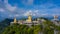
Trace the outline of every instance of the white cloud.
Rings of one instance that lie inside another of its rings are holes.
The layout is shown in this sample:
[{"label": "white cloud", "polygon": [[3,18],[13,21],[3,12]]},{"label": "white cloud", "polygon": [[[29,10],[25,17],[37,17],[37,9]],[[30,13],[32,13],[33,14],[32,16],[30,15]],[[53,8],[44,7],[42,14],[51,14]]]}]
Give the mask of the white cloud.
[{"label": "white cloud", "polygon": [[52,14],[53,17],[55,15],[60,16],[60,14]]},{"label": "white cloud", "polygon": [[32,5],[34,0],[22,0],[22,3],[26,5]]},{"label": "white cloud", "polygon": [[21,15],[17,14],[13,14],[15,15],[11,14],[10,13],[9,17],[19,17]]},{"label": "white cloud", "polygon": [[[60,15],[60,8],[58,8],[56,5],[53,4],[42,4],[38,6],[38,5],[36,6],[34,5],[35,8],[34,9],[38,9],[38,10],[31,10],[30,8],[29,10],[24,8],[18,8],[16,6],[13,6],[12,5],[8,3],[8,0],[4,0],[4,3],[3,6],[2,6],[3,8],[0,8],[0,10],[1,12],[4,12],[4,14],[8,15],[5,13],[12,14],[7,16],[7,17],[9,16],[9,17],[14,17],[15,15],[16,17],[20,17],[21,15],[23,16],[24,15],[24,16],[28,16],[30,13],[32,16],[49,16],[50,13],[52,16],[54,12],[54,15]],[[27,3],[26,0],[23,0],[21,2],[22,2],[28,6],[29,5],[29,6],[34,3],[33,2],[34,0],[27,0]],[[8,12],[8,11],[11,11],[11,12]],[[52,7],[51,9],[50,7]],[[13,13],[12,11],[14,11]],[[26,11],[26,13],[24,13]],[[49,13],[49,14],[46,13]],[[56,13],[59,13],[59,14]],[[37,7],[39,7],[37,8]],[[5,8],[3,9],[3,8]],[[4,9],[6,9],[4,10]],[[48,11],[50,11],[48,12]],[[3,2],[2,2],[3,3]],[[2,5],[2,4],[1,4]],[[1,6],[0,6],[1,7]],[[50,9],[49,8],[50,8]],[[28,11],[27,10],[28,10]],[[4,12],[5,11],[5,12]],[[24,13],[24,14],[23,13]],[[22,14],[23,14],[23,15]]]},{"label": "white cloud", "polygon": [[9,15],[9,17],[12,17],[12,15]]},{"label": "white cloud", "polygon": [[53,11],[55,13],[60,13],[60,8],[52,8],[54,9],[50,9],[50,11]]},{"label": "white cloud", "polygon": [[31,15],[32,15],[32,11],[30,10],[28,11],[22,15],[26,16]]},{"label": "white cloud", "polygon": [[9,11],[13,11],[16,10],[16,6],[12,6],[9,4],[7,4],[6,7]]},{"label": "white cloud", "polygon": [[21,15],[17,14],[15,16],[17,17]]},{"label": "white cloud", "polygon": [[28,11],[22,15],[26,16],[30,15],[34,16],[38,16],[39,15],[38,10],[30,10]]},{"label": "white cloud", "polygon": [[12,5],[8,3],[8,0],[4,0],[5,6],[7,10],[11,11],[15,11],[17,7],[16,6],[12,6]]},{"label": "white cloud", "polygon": [[29,4],[33,4],[33,1],[35,0],[28,0],[27,4],[28,3]]},{"label": "white cloud", "polygon": [[35,10],[36,14],[39,10]]},{"label": "white cloud", "polygon": [[40,14],[43,16],[48,16],[48,14]]},{"label": "white cloud", "polygon": [[3,12],[6,11],[2,8],[0,8],[0,12]]}]

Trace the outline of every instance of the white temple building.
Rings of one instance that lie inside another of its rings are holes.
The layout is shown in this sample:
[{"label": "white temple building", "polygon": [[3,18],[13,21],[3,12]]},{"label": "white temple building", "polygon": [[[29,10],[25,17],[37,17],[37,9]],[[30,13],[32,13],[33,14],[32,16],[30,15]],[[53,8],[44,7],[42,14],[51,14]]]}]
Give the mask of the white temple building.
[{"label": "white temple building", "polygon": [[58,26],[60,26],[60,21],[59,23],[58,15],[57,17],[55,14],[54,19],[51,20],[53,23],[54,24]]}]

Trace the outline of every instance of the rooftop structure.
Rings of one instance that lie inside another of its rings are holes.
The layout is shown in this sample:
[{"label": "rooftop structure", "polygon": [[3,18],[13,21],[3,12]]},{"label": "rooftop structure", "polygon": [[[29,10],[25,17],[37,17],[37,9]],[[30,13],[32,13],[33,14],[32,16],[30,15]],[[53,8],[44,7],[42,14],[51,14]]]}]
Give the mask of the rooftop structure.
[{"label": "rooftop structure", "polygon": [[54,19],[51,20],[53,23],[54,24],[58,26],[60,26],[60,21],[59,23],[58,15],[57,17],[55,14]]},{"label": "rooftop structure", "polygon": [[14,19],[14,23],[17,23],[17,21],[15,17]]}]

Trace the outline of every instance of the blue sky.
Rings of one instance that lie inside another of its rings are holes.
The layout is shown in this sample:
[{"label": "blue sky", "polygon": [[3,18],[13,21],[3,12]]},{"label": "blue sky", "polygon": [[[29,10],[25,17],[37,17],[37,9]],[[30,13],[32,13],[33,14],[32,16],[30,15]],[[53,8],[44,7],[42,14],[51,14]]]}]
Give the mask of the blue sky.
[{"label": "blue sky", "polygon": [[56,15],[60,16],[60,0],[0,0],[0,19],[3,18],[3,19],[6,18],[11,18],[16,17],[27,16],[30,12],[32,16],[51,16]]}]

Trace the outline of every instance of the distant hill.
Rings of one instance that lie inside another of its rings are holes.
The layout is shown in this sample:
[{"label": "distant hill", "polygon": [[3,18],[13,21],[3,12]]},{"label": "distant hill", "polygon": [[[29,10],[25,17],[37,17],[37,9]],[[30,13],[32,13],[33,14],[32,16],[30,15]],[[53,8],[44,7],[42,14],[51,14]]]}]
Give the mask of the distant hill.
[{"label": "distant hill", "polygon": [[10,22],[14,20],[13,19],[9,19],[8,18],[4,19],[4,20],[0,22],[0,33],[2,33],[2,31],[3,31],[5,27],[9,26]]}]

